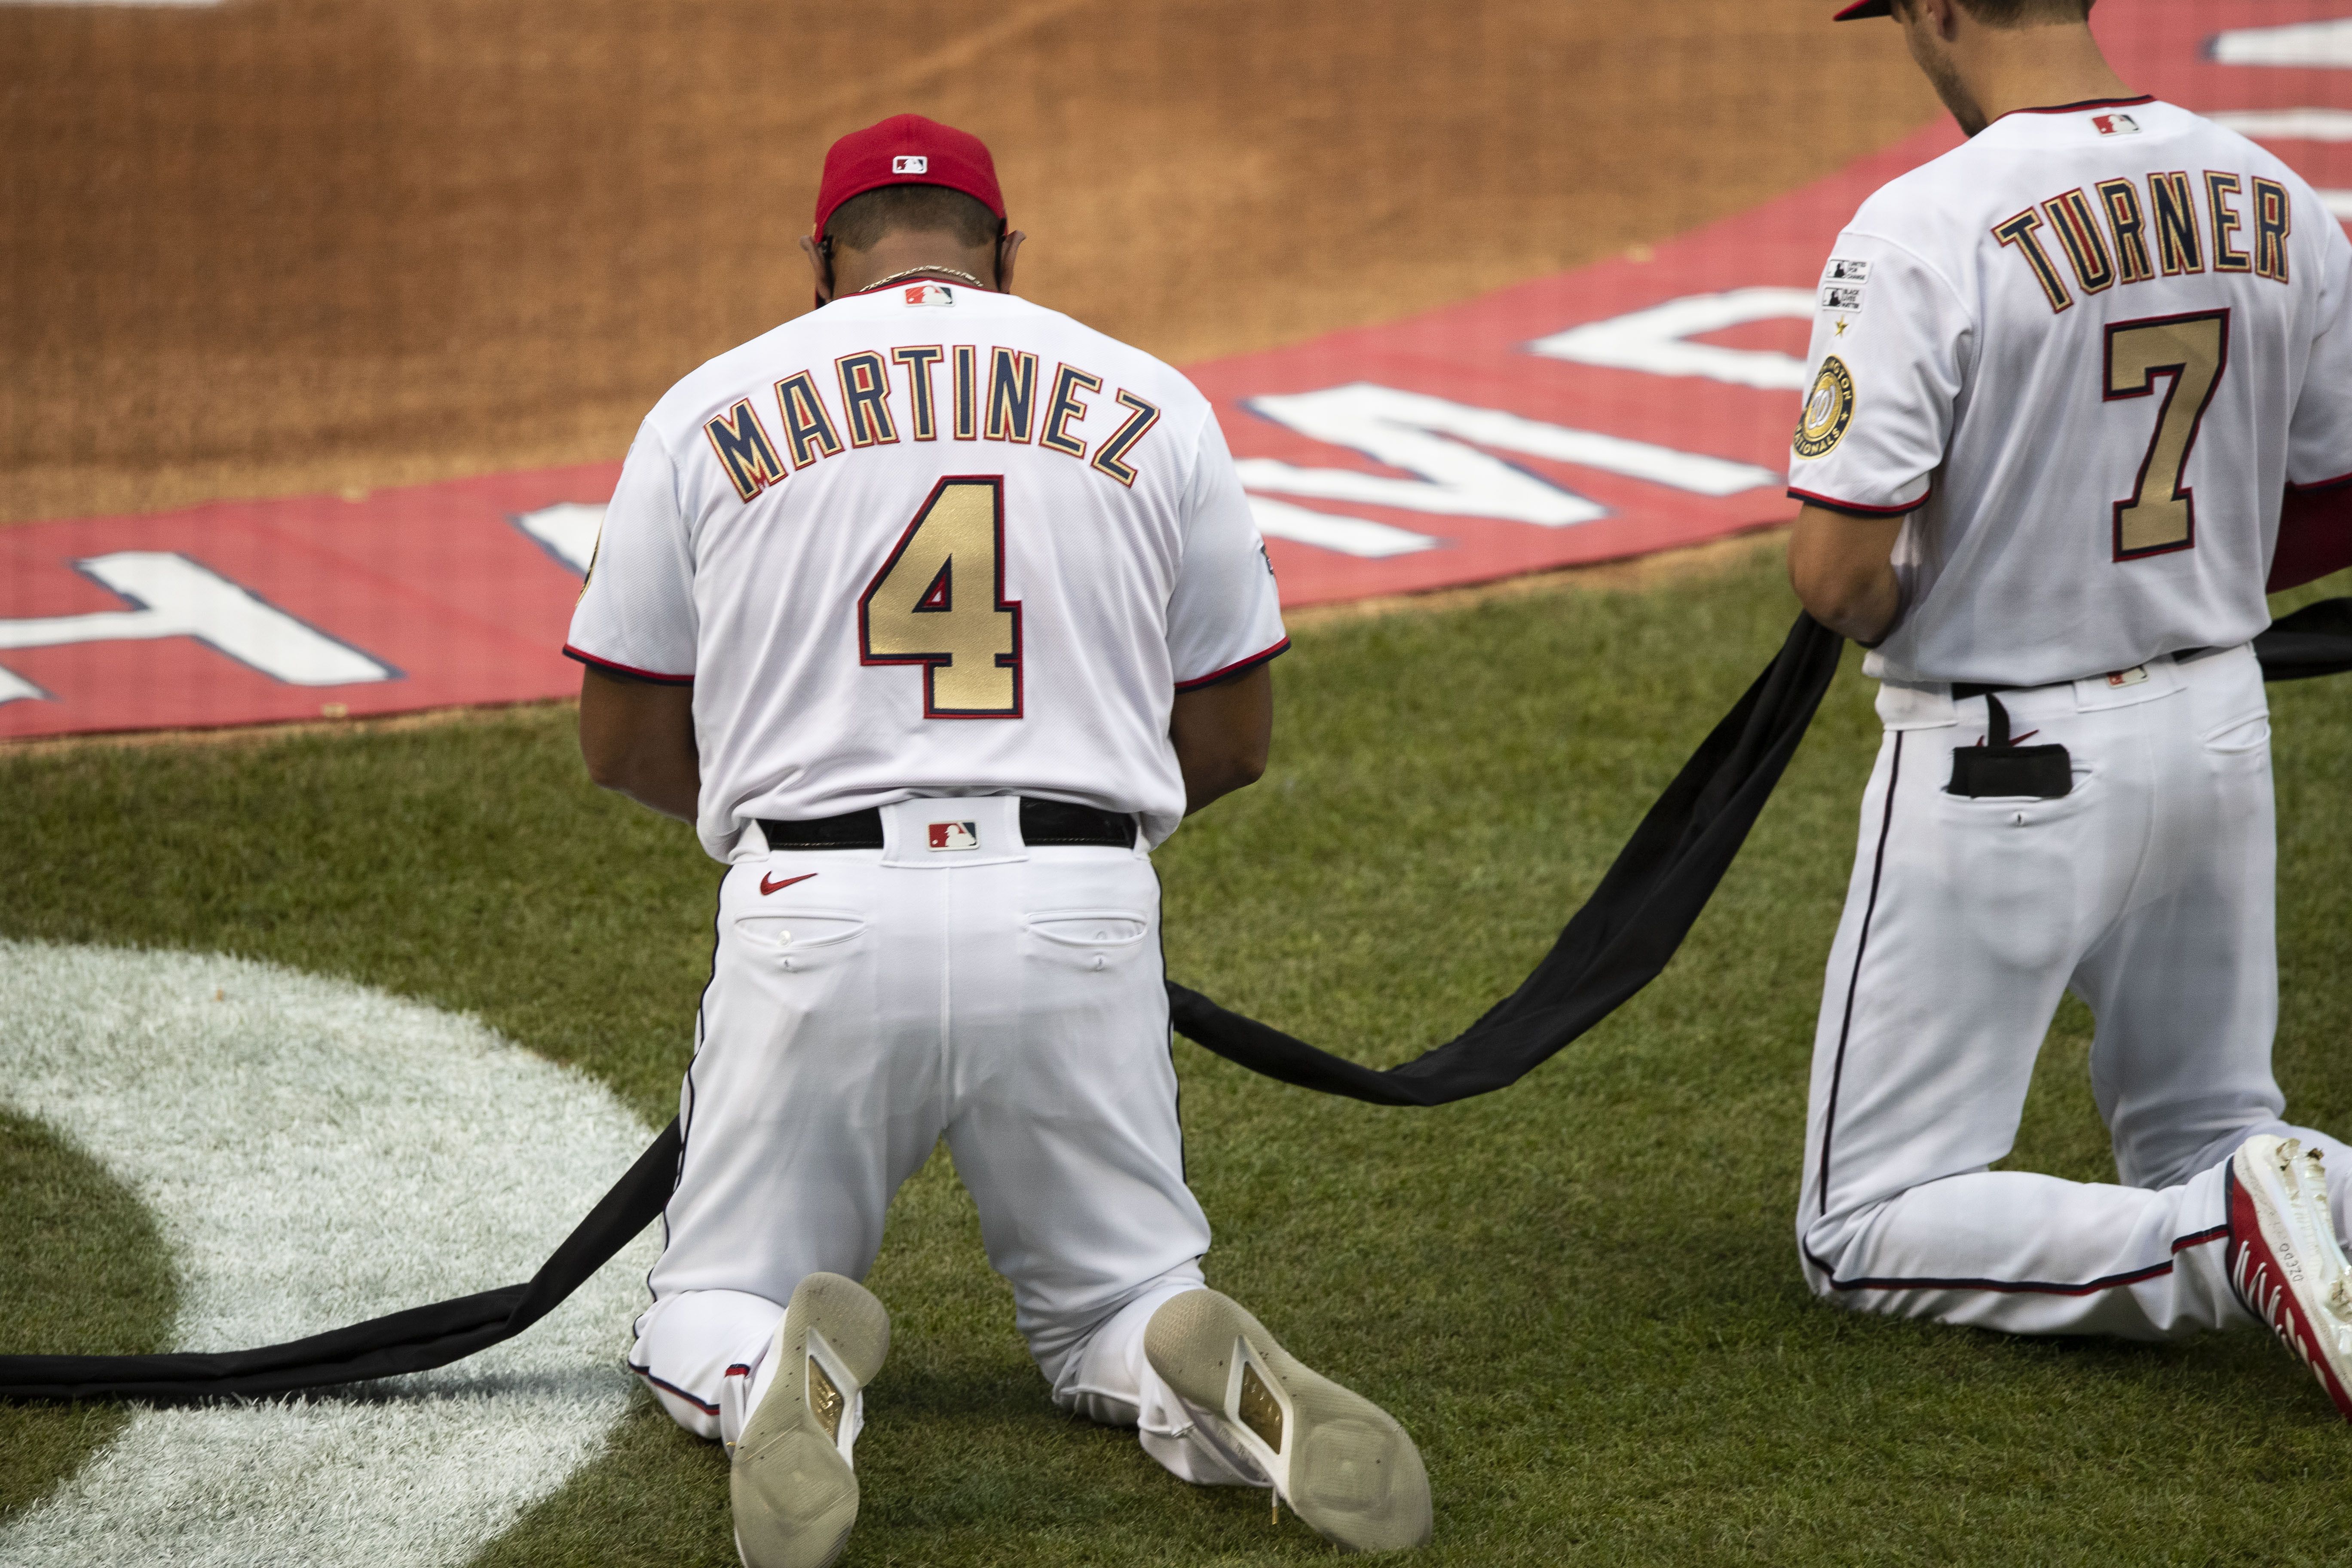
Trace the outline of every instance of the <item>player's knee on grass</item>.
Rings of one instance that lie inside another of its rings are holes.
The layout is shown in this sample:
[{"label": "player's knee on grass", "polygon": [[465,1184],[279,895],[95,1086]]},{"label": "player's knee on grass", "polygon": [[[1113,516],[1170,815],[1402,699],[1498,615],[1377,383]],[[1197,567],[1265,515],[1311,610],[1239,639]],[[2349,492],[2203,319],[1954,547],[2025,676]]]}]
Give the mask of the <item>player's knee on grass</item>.
[{"label": "player's knee on grass", "polygon": [[1263,1475],[1237,1467],[1230,1457],[1201,1437],[1196,1417],[1152,1369],[1144,1352],[1144,1333],[1153,1314],[1170,1300],[1202,1286],[1196,1270],[1186,1270],[1190,1277],[1156,1282],[1102,1321],[1053,1368],[1041,1364],[1054,1384],[1053,1399],[1060,1408],[1102,1425],[1136,1430],[1143,1451],[1177,1478],[1197,1485],[1265,1485]]},{"label": "player's knee on grass", "polygon": [[784,1310],[782,1305],[749,1292],[709,1290],[677,1293],[660,1300],[636,1321],[636,1336],[627,1363],[672,1419],[686,1430],[707,1440],[731,1442],[752,1409],[761,1388],[758,1376]]}]

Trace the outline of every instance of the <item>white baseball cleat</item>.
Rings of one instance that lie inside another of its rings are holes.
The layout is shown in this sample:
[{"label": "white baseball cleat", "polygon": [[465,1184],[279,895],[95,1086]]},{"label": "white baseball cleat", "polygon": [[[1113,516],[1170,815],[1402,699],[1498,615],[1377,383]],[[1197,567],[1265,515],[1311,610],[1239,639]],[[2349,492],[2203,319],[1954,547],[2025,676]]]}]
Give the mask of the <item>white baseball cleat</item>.
[{"label": "white baseball cleat", "polygon": [[1151,1367],[1199,1415],[1213,1415],[1221,1445],[1242,1450],[1271,1479],[1278,1496],[1317,1532],[1351,1551],[1394,1551],[1427,1544],[1433,1533],[1432,1504],[1426,1472],[1417,1448],[1400,1425],[1373,1403],[1307,1368],[1280,1346],[1252,1314],[1220,1292],[1202,1289],[1173,1297],[1156,1310],[1146,1328],[1145,1351]]},{"label": "white baseball cleat", "polygon": [[843,1550],[858,1512],[858,1488],[850,1456],[862,1422],[861,1389],[879,1372],[889,1344],[888,1315],[879,1300],[856,1282],[835,1273],[811,1273],[795,1288],[771,1349],[778,1371],[735,1443],[730,1479],[735,1541],[744,1568],[825,1568]]},{"label": "white baseball cleat", "polygon": [[2247,1140],[2232,1156],[2228,1273],[2241,1299],[2314,1373],[2342,1415],[2352,1420],[2352,1268],[2336,1238],[2320,1151],[2302,1149],[2299,1141],[2261,1133]]}]

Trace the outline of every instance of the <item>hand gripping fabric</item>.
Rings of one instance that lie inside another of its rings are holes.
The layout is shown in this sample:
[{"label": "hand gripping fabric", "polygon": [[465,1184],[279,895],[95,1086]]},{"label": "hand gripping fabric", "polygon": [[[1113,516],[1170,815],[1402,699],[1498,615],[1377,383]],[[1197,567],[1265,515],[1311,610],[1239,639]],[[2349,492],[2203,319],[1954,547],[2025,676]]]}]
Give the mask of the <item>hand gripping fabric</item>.
[{"label": "hand gripping fabric", "polygon": [[[1460,1036],[1393,1069],[1376,1070],[1332,1055],[1171,983],[1168,987],[1175,1029],[1229,1060],[1282,1082],[1385,1105],[1437,1105],[1511,1085],[1606,1016],[1664,968],[1733,859],[1812,719],[1839,663],[1841,638],[1801,616],[1776,657],[1659,797],[1594,892],[1528,979]],[[136,1399],[166,1402],[266,1395],[434,1369],[517,1334],[546,1314],[661,1214],[674,1184],[681,1142],[673,1121],[529,1282],[398,1313],[289,1343],[245,1352],[119,1356],[0,1356],[0,1400]],[[2299,679],[2352,669],[2352,598],[2317,603],[2280,620],[2254,642],[2267,680]]]}]

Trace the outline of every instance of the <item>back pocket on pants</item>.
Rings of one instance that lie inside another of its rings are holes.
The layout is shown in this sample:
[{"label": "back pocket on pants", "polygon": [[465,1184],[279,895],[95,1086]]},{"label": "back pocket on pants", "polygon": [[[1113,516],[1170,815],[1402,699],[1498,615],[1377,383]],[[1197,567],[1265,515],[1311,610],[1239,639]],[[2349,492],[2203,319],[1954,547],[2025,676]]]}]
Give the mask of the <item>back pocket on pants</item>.
[{"label": "back pocket on pants", "polygon": [[1044,911],[1028,916],[1023,925],[1032,953],[1046,962],[1082,972],[1106,972],[1122,967],[1148,949],[1152,926],[1149,918],[1129,910],[1077,910]]}]

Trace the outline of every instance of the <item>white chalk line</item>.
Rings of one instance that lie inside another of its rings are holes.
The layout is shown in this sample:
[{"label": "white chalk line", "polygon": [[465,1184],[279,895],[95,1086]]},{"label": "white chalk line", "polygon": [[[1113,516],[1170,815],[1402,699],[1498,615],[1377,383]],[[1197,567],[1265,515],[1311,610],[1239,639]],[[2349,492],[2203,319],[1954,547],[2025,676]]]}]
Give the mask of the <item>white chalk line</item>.
[{"label": "white chalk line", "polygon": [[[475,1021],[352,984],[234,958],[0,941],[0,1098],[63,1134],[129,1187],[153,1213],[182,1283],[173,1349],[242,1349],[526,1279],[642,1149],[652,1134],[593,1079],[531,1056]],[[326,1568],[464,1563],[598,1453],[630,1397],[621,1358],[655,1245],[648,1233],[543,1322],[519,1338],[445,1369],[302,1400],[207,1409],[140,1409],[113,1443],[0,1533],[0,1559],[12,1568],[299,1562]]]}]

